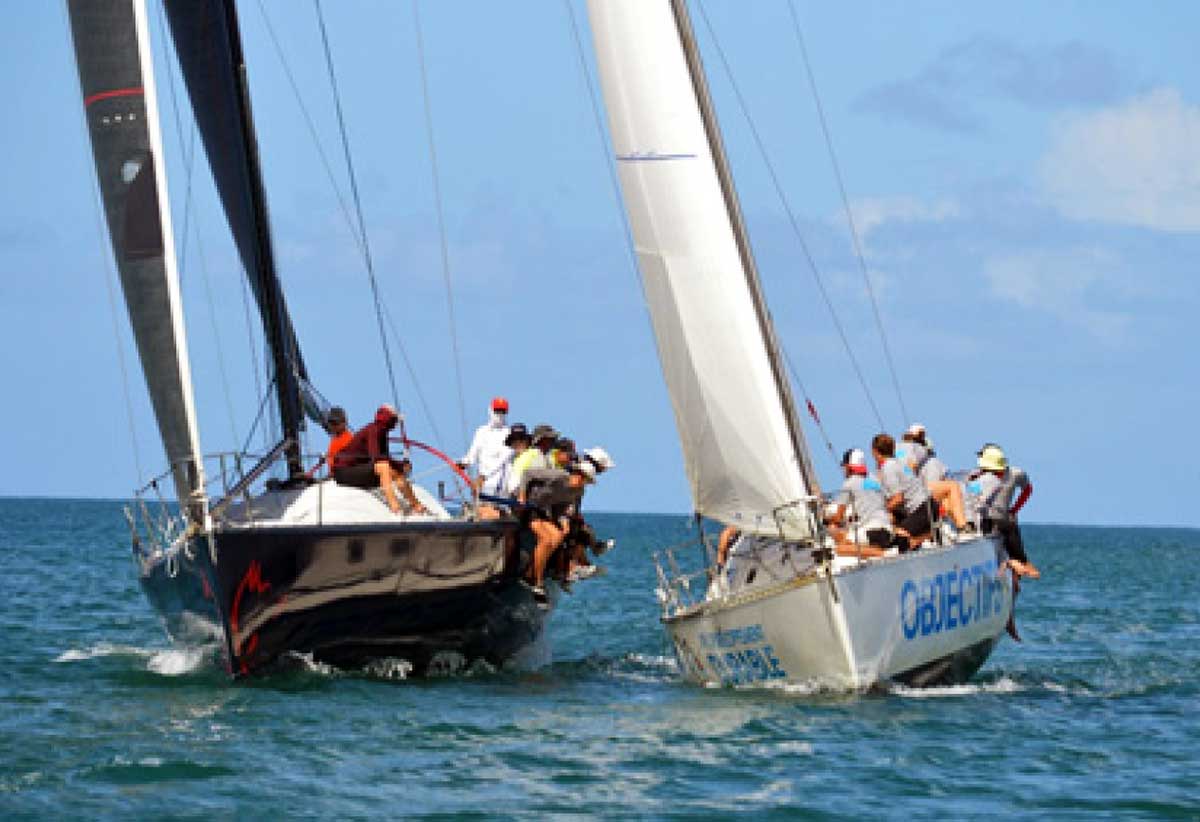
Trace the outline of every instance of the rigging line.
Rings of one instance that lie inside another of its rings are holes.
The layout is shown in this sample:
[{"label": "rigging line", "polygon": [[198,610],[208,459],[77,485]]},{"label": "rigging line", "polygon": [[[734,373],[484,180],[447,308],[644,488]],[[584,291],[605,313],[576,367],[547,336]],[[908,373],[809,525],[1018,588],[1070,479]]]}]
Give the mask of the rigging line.
[{"label": "rigging line", "polygon": [[[240,453],[248,454],[251,440],[252,440],[260,422],[268,405],[275,382],[274,375],[267,386],[267,390],[262,395],[255,418]],[[270,448],[274,443],[267,442]]]},{"label": "rigging line", "polygon": [[338,202],[345,222],[361,254],[366,254],[348,204],[338,183],[330,161],[324,150],[314,121],[305,103],[301,92],[262,0],[258,0],[258,6],[270,39],[296,100],[309,133]]},{"label": "rigging line", "polygon": [[417,378],[416,371],[396,327],[386,303],[383,303],[384,316],[398,347],[403,361],[413,383],[414,389],[423,412],[434,436],[434,444],[440,446],[445,442]]},{"label": "rigging line", "polygon": [[811,272],[857,377],[881,430],[887,429],[872,395],[864,375],[850,345],[848,336],[837,314],[811,252],[800,231],[798,221],[790,205],[761,136],[750,114],[748,106],[733,75],[731,67],[708,16],[703,0],[697,0],[697,5],[714,46],[773,184],[774,188],[809,266]]},{"label": "rigging line", "polygon": [[354,167],[352,160],[347,131],[324,18],[319,0],[313,0],[320,31],[335,107],[352,197],[357,217],[360,247],[364,257],[373,298],[379,333],[394,405],[399,411],[400,403],[390,349],[387,340],[379,291],[369,244]]},{"label": "rigging line", "polygon": [[794,30],[833,170],[837,182],[854,248],[869,298],[875,322],[888,368],[901,411],[906,422],[911,420],[904,399],[888,340],[881,317],[875,292],[868,270],[860,237],[850,204],[843,178],[826,118],[793,0],[787,0]]},{"label": "rigging line", "polygon": [[[236,416],[217,316],[198,218],[193,218],[193,187],[197,129],[193,120],[188,143],[184,145],[183,128],[175,77],[169,51],[164,54],[177,138],[184,158],[185,174],[184,214],[181,246],[178,264],[178,274],[182,284],[188,260],[189,238],[193,230],[196,238],[196,250],[199,261],[211,328],[216,348],[218,369],[233,444],[240,441],[236,421]],[[160,3],[157,8],[159,28],[164,51],[168,49],[171,42],[167,35],[163,8]]]},{"label": "rigging line", "polygon": [[433,122],[419,10],[419,0],[413,0],[412,6],[425,118],[426,134],[430,157],[432,181],[438,224],[443,277],[446,288],[447,304],[460,416],[460,422],[464,448],[469,443],[461,365],[460,349],[457,332],[448,248],[433,126]]},{"label": "rigging line", "polygon": [[787,349],[781,346],[781,348],[786,365],[806,402],[808,412],[814,421],[821,435],[829,454],[840,464],[829,436],[811,398]]},{"label": "rigging line", "polygon": [[[123,394],[139,487],[143,485],[145,473],[143,469],[139,444],[137,439],[133,405],[129,385],[128,371],[116,304],[115,292],[112,282],[117,273],[110,257],[110,249],[104,248],[101,240],[102,250],[106,271],[104,279],[107,292],[121,378]],[[96,209],[98,236],[102,239],[106,230],[100,217],[101,204]],[[95,202],[99,203],[100,194],[98,187],[94,182]]]},{"label": "rigging line", "polygon": [[614,163],[609,160],[616,153],[610,144],[604,124],[593,79],[588,67],[572,0],[563,0],[563,4],[566,8],[571,31],[579,60],[580,70],[587,87],[594,122],[599,140],[600,149],[604,154],[603,161],[610,182],[615,204],[622,226],[633,273],[638,282],[643,294],[643,304],[646,305],[644,287],[639,272],[635,243],[628,216],[624,207],[619,181]]}]

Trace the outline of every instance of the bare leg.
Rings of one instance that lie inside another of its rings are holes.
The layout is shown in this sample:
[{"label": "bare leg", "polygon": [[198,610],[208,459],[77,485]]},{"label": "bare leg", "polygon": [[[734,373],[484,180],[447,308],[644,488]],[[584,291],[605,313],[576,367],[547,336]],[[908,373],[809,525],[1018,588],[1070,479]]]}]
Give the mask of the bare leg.
[{"label": "bare leg", "polygon": [[401,509],[393,487],[394,474],[389,463],[382,460],[374,464],[374,469],[379,481],[380,486],[384,493],[388,506],[392,513],[399,514]]},{"label": "bare leg", "polygon": [[839,556],[853,556],[861,558],[876,558],[884,556],[884,551],[876,546],[865,544],[858,544],[850,542],[839,542],[836,546],[836,551]]},{"label": "bare leg", "polygon": [[530,525],[537,539],[534,551],[531,571],[533,584],[537,586],[543,585],[546,567],[551,556],[563,539],[563,534],[554,524],[546,521],[534,521]]},{"label": "bare leg", "polygon": [[928,487],[935,500],[945,505],[956,528],[961,531],[966,525],[962,488],[958,482],[951,480],[928,482]]},{"label": "bare leg", "polygon": [[411,511],[415,514],[419,514],[428,513],[424,506],[420,503],[416,496],[408,479],[402,475],[394,472],[395,482],[399,488],[402,495],[408,503]]}]

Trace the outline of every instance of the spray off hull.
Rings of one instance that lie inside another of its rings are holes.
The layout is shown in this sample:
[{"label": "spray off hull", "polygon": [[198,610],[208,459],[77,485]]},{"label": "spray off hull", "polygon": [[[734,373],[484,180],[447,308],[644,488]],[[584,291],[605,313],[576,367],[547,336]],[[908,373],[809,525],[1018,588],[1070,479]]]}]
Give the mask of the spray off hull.
[{"label": "spray off hull", "polygon": [[838,690],[863,688],[890,681],[919,686],[964,683],[982,666],[1004,631],[1014,605],[1008,571],[999,570],[1006,556],[997,538],[983,538],[944,548],[932,548],[831,572],[823,567],[778,583],[707,601],[663,618],[686,679],[694,682],[744,686],[797,685]]},{"label": "spray off hull", "polygon": [[518,575],[522,562],[516,522],[441,522],[387,526],[255,527],[226,529],[195,536],[142,564],[140,583],[174,641],[189,645],[219,642],[229,673],[239,676],[266,669],[287,653],[310,655],[316,661],[346,668],[359,668],[378,660],[405,660],[416,674],[426,673],[432,665],[484,662],[499,667],[539,640],[548,612],[538,608]]}]

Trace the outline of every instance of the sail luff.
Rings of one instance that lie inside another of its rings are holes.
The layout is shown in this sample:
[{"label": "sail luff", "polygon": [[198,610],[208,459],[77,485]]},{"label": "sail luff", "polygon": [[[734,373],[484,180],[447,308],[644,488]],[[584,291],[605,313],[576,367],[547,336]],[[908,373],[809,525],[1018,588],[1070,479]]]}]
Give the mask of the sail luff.
[{"label": "sail luff", "polygon": [[[191,458],[186,467],[188,486],[192,498],[188,507],[201,523],[207,504],[203,461],[200,444],[191,370],[187,344],[176,251],[167,185],[165,162],[155,162],[153,166],[163,241],[163,257],[166,288],[178,364],[182,403],[186,420]],[[134,0],[134,11],[139,60],[143,82],[147,129],[152,157],[164,158],[161,125],[158,108],[154,63],[149,30],[146,0]],[[172,464],[172,471],[179,470]]]},{"label": "sail luff", "polygon": [[701,107],[704,97],[687,56],[676,8],[667,0],[589,0],[589,14],[617,166],[664,376],[674,411],[695,511],[753,532],[802,539],[813,533],[807,505],[816,487],[805,467],[805,451],[778,363],[771,360],[774,343],[753,266],[729,176],[723,180],[719,161],[723,153],[715,127]]},{"label": "sail luff", "polygon": [[797,465],[812,495],[820,496],[820,489],[800,423],[773,322],[764,296],[748,233],[702,62],[685,0],[671,0],[682,47],[688,64],[690,74],[740,255],[748,289],[754,303],[760,329],[789,429]]},{"label": "sail luff", "polygon": [[203,520],[205,507],[203,470],[172,232],[154,80],[154,68],[143,0],[69,0],[67,5],[85,115],[101,199],[118,275],[146,384],[179,499],[194,522]]}]

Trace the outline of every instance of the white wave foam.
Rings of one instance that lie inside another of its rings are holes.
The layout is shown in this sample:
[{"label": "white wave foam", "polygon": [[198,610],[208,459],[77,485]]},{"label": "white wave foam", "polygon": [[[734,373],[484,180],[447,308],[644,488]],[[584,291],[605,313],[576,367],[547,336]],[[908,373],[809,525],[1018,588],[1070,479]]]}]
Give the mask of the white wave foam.
[{"label": "white wave foam", "polygon": [[194,649],[174,649],[158,651],[152,654],[147,663],[147,669],[154,673],[165,676],[179,676],[193,672],[204,664],[206,656],[205,650],[200,648]]},{"label": "white wave foam", "polygon": [[149,657],[157,651],[130,646],[120,645],[105,642],[100,642],[87,649],[69,649],[55,658],[54,662],[60,663],[81,661],[110,656],[124,656]]},{"label": "white wave foam", "polygon": [[1011,678],[1005,676],[993,682],[967,683],[958,685],[915,688],[897,684],[888,688],[891,694],[908,698],[915,698],[919,699],[968,696],[980,694],[1007,694],[1022,691],[1024,687]]},{"label": "white wave foam", "polygon": [[408,660],[400,658],[385,658],[378,660],[372,661],[363,668],[364,673],[374,677],[392,680],[406,680],[414,668],[413,664]]}]

